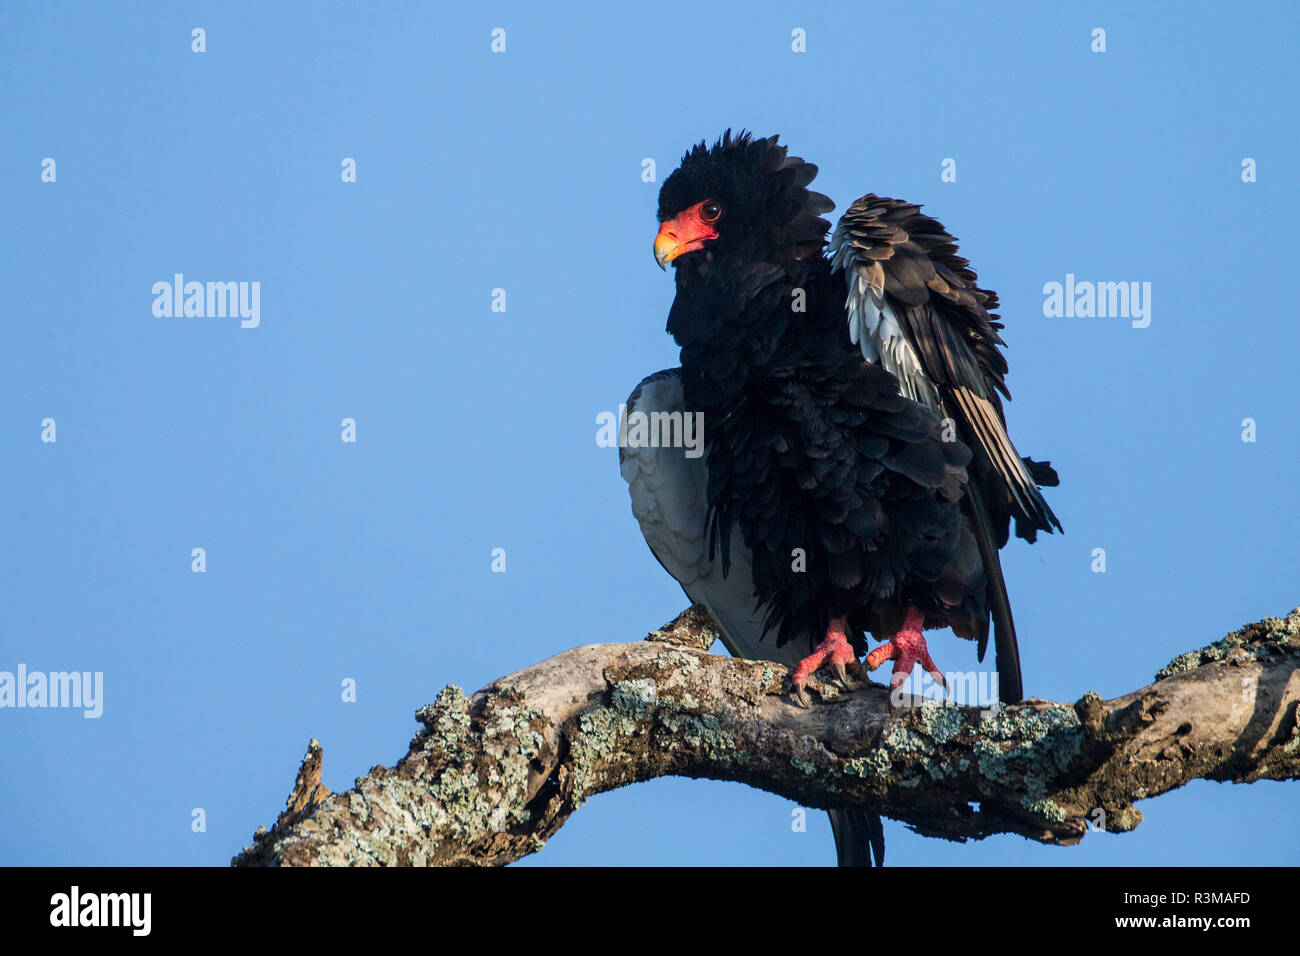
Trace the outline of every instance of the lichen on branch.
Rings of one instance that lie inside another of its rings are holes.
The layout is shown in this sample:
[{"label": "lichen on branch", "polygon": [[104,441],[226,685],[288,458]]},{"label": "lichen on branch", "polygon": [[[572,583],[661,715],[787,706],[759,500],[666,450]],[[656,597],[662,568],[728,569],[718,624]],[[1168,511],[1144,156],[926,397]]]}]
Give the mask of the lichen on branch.
[{"label": "lichen on branch", "polygon": [[1238,782],[1300,779],[1300,608],[1284,619],[1268,618],[1170,662],[1154,683],[1111,701],[1089,691],[1073,704],[1031,699],[1012,707],[974,708],[909,697],[898,707],[882,685],[844,694],[823,686],[823,703],[807,711],[788,700],[789,670],[780,664],[711,655],[716,629],[708,611],[696,605],[639,643],[584,645],[503,678],[470,696],[450,685],[416,715],[420,725],[404,758],[393,767],[375,767],[349,791],[331,794],[320,781],[322,753],[313,740],[283,814],[233,861],[236,865],[489,865],[509,863],[538,850],[591,795],[668,774],[739,781],[818,808],[860,806],[904,822],[920,833],[959,841],[1013,832],[1047,843],[1076,844],[1090,828],[1122,833],[1142,821],[1134,801],[1151,798],[1199,778]]}]

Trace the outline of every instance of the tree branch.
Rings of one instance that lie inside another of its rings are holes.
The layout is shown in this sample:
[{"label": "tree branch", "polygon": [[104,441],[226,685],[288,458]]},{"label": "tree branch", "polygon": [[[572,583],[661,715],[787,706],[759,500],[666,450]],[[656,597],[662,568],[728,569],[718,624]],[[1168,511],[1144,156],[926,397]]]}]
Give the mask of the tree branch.
[{"label": "tree branch", "polygon": [[393,768],[375,767],[350,791],[332,794],[320,781],[322,750],[313,739],[284,813],[233,861],[236,865],[503,865],[540,849],[589,796],[666,774],[740,781],[815,808],[861,806],[904,822],[922,834],[963,841],[1009,831],[1046,843],[1073,844],[1092,826],[1114,832],[1130,830],[1143,819],[1133,801],[1156,796],[1198,778],[1246,783],[1262,779],[1300,779],[1300,608],[1285,619],[1268,618],[1176,659],[1150,685],[1108,702],[1090,691],[1073,705],[1033,699],[1008,708],[953,707],[912,698],[894,707],[883,685],[846,694],[822,685],[823,702],[806,711],[788,700],[789,672],[783,665],[711,655],[715,627],[707,611],[696,605],[644,642],[580,646],[499,680],[469,697],[452,685],[416,714],[421,724],[405,757]]}]

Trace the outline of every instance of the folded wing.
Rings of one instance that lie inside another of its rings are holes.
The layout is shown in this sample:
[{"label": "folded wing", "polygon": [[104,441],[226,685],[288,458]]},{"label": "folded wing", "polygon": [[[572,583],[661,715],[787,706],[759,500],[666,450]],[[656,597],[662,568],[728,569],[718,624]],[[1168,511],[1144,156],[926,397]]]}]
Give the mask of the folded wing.
[{"label": "folded wing", "polygon": [[[720,625],[723,643],[733,656],[746,659],[773,660],[794,667],[799,661],[805,641],[791,641],[779,647],[774,639],[762,640],[764,616],[755,601],[751,558],[739,534],[730,536],[730,564],[724,576],[721,558],[710,560],[706,525],[708,476],[705,457],[689,458],[681,448],[620,447],[620,470],[628,484],[634,513],[649,547],[662,566],[679,582],[690,601],[708,606]],[[884,839],[880,817],[855,808],[829,810],[840,866],[868,866],[883,861]],[[684,412],[679,369],[671,369],[653,374],[641,382],[626,402],[627,413]]]}]

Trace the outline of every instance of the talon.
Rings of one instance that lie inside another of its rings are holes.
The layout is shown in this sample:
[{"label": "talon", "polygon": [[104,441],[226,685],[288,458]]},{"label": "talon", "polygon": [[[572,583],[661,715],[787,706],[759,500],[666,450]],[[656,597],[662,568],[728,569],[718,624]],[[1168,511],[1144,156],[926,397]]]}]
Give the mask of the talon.
[{"label": "talon", "polygon": [[801,708],[808,709],[812,708],[812,703],[806,692],[804,683],[792,683],[790,694],[795,704]]},{"label": "talon", "polygon": [[860,685],[847,676],[846,665],[857,662],[856,656],[847,640],[844,619],[838,618],[831,621],[825,636],[809,656],[800,661],[791,677],[791,695],[800,706],[811,707],[811,702],[804,688],[808,678],[824,665],[829,663],[832,673],[846,690],[851,690]]},{"label": "talon", "polygon": [[946,691],[946,680],[931,658],[923,634],[924,615],[912,606],[907,612],[903,626],[893,638],[868,654],[864,663],[869,670],[874,670],[886,660],[894,660],[894,668],[889,682],[892,689],[900,688],[918,662]]},{"label": "talon", "polygon": [[846,690],[854,690],[862,686],[858,681],[852,678],[847,674],[845,662],[836,661],[831,667],[833,675],[840,685]]}]

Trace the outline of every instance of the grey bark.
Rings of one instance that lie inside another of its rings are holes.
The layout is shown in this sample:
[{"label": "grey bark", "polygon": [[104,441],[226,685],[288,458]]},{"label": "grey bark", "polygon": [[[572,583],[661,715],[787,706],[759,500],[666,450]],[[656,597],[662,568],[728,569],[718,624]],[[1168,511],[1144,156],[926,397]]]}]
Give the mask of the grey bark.
[{"label": "grey bark", "polygon": [[740,781],[814,808],[862,806],[901,821],[923,834],[961,841],[1012,832],[1046,843],[1076,844],[1088,830],[1129,831],[1143,819],[1135,804],[1200,778],[1241,783],[1300,779],[1300,608],[1284,619],[1267,618],[1171,662],[1152,684],[1110,701],[1090,691],[1072,704],[1033,699],[1014,706],[982,709],[904,698],[900,705],[877,683],[851,693],[816,684],[823,701],[807,711],[790,703],[787,667],[708,654],[716,633],[709,613],[697,605],[642,642],[580,646],[496,681],[469,697],[452,685],[416,714],[421,726],[396,767],[375,767],[349,791],[332,794],[321,782],[322,751],[313,739],[283,814],[234,859],[235,865],[501,865],[536,851],[593,794],[666,774]]}]

